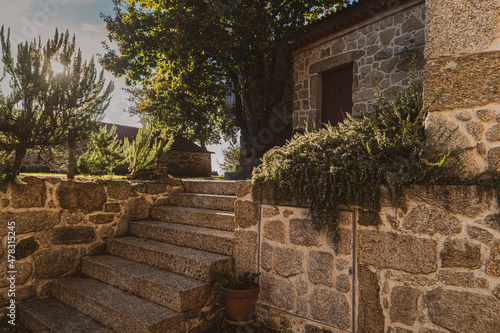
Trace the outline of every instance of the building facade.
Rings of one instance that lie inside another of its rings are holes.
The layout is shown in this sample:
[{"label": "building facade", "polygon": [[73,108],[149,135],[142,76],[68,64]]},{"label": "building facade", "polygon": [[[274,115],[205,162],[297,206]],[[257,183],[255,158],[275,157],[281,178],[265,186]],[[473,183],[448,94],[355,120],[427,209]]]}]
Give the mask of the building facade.
[{"label": "building facade", "polygon": [[320,127],[322,123],[336,124],[342,120],[345,113],[357,113],[371,110],[376,102],[374,87],[378,89],[382,97],[390,99],[393,93],[399,91],[409,82],[413,59],[415,59],[416,72],[421,73],[425,64],[423,52],[425,44],[425,5],[423,0],[406,0],[383,1],[368,0],[357,2],[314,23],[309,33],[296,43],[293,55],[294,68],[293,126],[295,130],[302,128],[315,129]]}]

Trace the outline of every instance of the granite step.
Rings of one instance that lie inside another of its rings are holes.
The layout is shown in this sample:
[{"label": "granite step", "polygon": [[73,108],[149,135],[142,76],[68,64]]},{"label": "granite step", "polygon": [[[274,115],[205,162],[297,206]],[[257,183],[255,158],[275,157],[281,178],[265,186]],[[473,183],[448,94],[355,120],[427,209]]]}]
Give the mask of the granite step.
[{"label": "granite step", "polygon": [[19,316],[19,320],[22,326],[33,333],[86,333],[90,332],[95,333],[113,333],[113,331],[100,323],[58,300],[52,297],[31,302],[23,303],[18,305]]},{"label": "granite step", "polygon": [[135,332],[139,333],[153,332],[157,333],[164,332],[183,332],[184,319],[184,315],[170,309],[134,295],[110,285],[91,278],[60,278],[52,281],[51,290],[53,296],[63,302],[98,321],[106,326],[118,332]]},{"label": "granite step", "polygon": [[130,232],[133,236],[166,242],[172,244],[201,250],[228,255],[232,255],[233,241],[233,232],[219,230],[181,224],[157,221],[135,221],[130,223]]},{"label": "granite step", "polygon": [[162,305],[179,312],[190,310],[204,305],[210,293],[210,284],[199,280],[133,261],[120,257],[109,255],[94,256],[82,258],[82,273],[88,276],[119,288],[156,303]]},{"label": "granite step", "polygon": [[169,205],[176,206],[210,209],[228,211],[234,211],[234,205],[236,200],[236,196],[226,195],[207,194],[191,193],[172,193],[170,196],[168,201]]},{"label": "granite step", "polygon": [[233,212],[218,210],[186,207],[166,206],[151,207],[151,217],[156,220],[202,227],[229,231],[233,231],[236,229],[235,216]]},{"label": "granite step", "polygon": [[211,269],[220,270],[231,270],[232,264],[232,258],[228,256],[166,243],[147,239],[126,236],[112,239],[107,242],[107,252],[113,255],[120,256],[135,261],[201,280],[207,281],[211,281],[210,272]]},{"label": "granite step", "polygon": [[213,180],[191,179],[183,179],[184,189],[185,187],[185,192],[194,193],[216,194],[221,195],[236,195],[238,187],[238,181],[218,180]]}]

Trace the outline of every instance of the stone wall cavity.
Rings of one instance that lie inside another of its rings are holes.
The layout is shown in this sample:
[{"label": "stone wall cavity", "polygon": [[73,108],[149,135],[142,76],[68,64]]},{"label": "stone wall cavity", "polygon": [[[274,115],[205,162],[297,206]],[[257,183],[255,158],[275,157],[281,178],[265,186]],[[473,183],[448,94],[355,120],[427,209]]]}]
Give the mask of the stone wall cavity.
[{"label": "stone wall cavity", "polygon": [[458,0],[454,1],[440,0],[426,0],[427,18],[425,57],[427,61],[424,76],[424,96],[427,102],[432,102],[439,94],[439,97],[431,107],[426,123],[427,136],[430,144],[442,143],[444,133],[451,137],[443,145],[443,149],[473,147],[477,149],[468,151],[462,155],[469,174],[474,174],[487,170],[500,173],[500,2],[485,0]]},{"label": "stone wall cavity", "polygon": [[317,231],[313,226],[306,208],[294,204],[272,203],[264,197],[259,199],[259,217],[256,230],[258,239],[250,238],[247,248],[259,247],[259,252],[256,264],[250,264],[245,268],[261,272],[261,292],[258,306],[260,315],[267,327],[280,332],[307,332],[428,333],[463,332],[473,333],[496,332],[500,326],[500,213],[496,195],[471,186],[414,186],[406,190],[408,209],[404,211],[392,208],[387,198],[383,199],[381,213],[374,213],[357,207],[341,212],[341,240],[335,248],[328,230]]},{"label": "stone wall cavity", "polygon": [[122,180],[107,180],[103,179],[70,181],[60,178],[48,178],[25,177],[26,185],[13,183],[0,185],[0,234],[1,238],[0,253],[0,308],[2,320],[5,313],[5,307],[10,299],[7,294],[9,288],[6,273],[7,262],[8,222],[15,221],[16,245],[15,261],[16,275],[16,302],[31,300],[47,296],[49,280],[54,278],[73,275],[79,273],[80,257],[104,253],[106,239],[126,234],[130,220],[148,218],[151,205],[164,201],[168,193],[181,189],[180,181],[170,179],[164,183],[133,183]]},{"label": "stone wall cavity", "polygon": [[[310,129],[321,123],[322,95],[322,74],[352,64],[353,68],[353,113],[372,110],[376,102],[373,89],[373,80],[383,97],[390,99],[394,90],[399,91],[409,82],[409,73],[413,56],[416,55],[416,68],[418,72],[422,72],[425,62],[423,54],[425,42],[425,7],[422,0],[418,0],[399,5],[373,17],[346,30],[331,34],[317,42],[298,49],[294,54],[294,85],[295,83],[293,123],[294,128],[303,126],[306,122]],[[399,53],[411,38],[415,41],[406,45],[412,52]]]}]

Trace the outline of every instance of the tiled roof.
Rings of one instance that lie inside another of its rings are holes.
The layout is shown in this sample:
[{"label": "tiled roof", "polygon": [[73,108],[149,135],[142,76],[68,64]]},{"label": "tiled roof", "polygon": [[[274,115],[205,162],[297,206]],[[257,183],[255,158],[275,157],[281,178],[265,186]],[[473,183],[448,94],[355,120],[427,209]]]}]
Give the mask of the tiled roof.
[{"label": "tiled roof", "polygon": [[[172,145],[171,150],[179,151],[200,152],[209,152],[200,146],[189,140],[179,135],[175,137],[174,142]],[[108,132],[112,126],[116,126],[116,133],[119,140],[123,141],[124,138],[128,138],[128,140],[134,140],[137,135],[139,128],[135,127],[106,123],[102,122],[102,124],[106,126]]]},{"label": "tiled roof", "polygon": [[106,123],[103,122],[102,125],[105,125],[108,132],[109,132],[112,126],[116,126],[116,132],[117,136],[120,141],[123,141],[124,138],[128,138],[130,140],[134,140],[137,135],[139,128],[135,127]]},{"label": "tiled roof", "polygon": [[323,17],[314,22],[308,27],[308,31],[292,45],[292,50],[295,50],[312,43],[331,34],[344,30],[354,25],[362,22],[378,14],[399,6],[413,0],[355,0],[354,2],[339,10]]}]

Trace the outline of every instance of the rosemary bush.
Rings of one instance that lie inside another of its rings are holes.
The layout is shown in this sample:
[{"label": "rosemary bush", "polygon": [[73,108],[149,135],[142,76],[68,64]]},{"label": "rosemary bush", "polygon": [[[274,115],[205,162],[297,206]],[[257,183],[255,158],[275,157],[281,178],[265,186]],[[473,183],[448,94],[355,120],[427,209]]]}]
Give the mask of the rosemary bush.
[{"label": "rosemary bush", "polygon": [[215,270],[211,270],[210,273],[215,279],[221,283],[222,287],[232,290],[244,290],[249,289],[250,283],[255,281],[255,280],[261,273],[256,273],[246,272],[236,275],[224,270],[220,271]]},{"label": "rosemary bush", "polygon": [[158,159],[170,149],[174,141],[174,135],[169,138],[165,129],[156,134],[156,129],[150,124],[144,124],[144,127],[139,129],[135,141],[129,142],[127,138],[124,139],[123,147],[123,151],[125,162],[127,162],[129,166],[129,170],[133,173],[141,169],[144,169],[155,163]]},{"label": "rosemary bush", "polygon": [[0,184],[6,182],[16,179],[16,175],[13,169],[12,168],[13,159],[13,154],[12,152],[4,151],[0,150]]},{"label": "rosemary bush", "polygon": [[404,207],[403,188],[410,184],[433,184],[458,177],[460,172],[459,158],[450,158],[460,152],[438,153],[438,149],[430,152],[425,147],[424,121],[427,114],[422,95],[423,89],[422,82],[413,75],[406,89],[390,101],[381,98],[376,89],[377,105],[372,113],[362,113],[358,118],[347,114],[343,122],[334,127],[328,125],[318,131],[296,134],[285,146],[272,149],[264,155],[262,164],[254,170],[253,184],[262,189],[263,184],[272,190],[276,200],[292,199],[309,206],[311,216],[319,229],[326,226],[338,237],[338,227],[339,205],[359,205],[376,212],[380,211],[381,186],[387,186],[391,191],[393,207]]},{"label": "rosemary bush", "polygon": [[91,135],[88,145],[88,150],[80,158],[78,164],[78,168],[81,173],[87,175],[107,175],[112,174],[113,169],[122,163],[124,156],[123,158],[122,148],[116,133],[116,126],[113,125],[108,133],[106,126],[102,126],[99,131],[96,132]]}]

